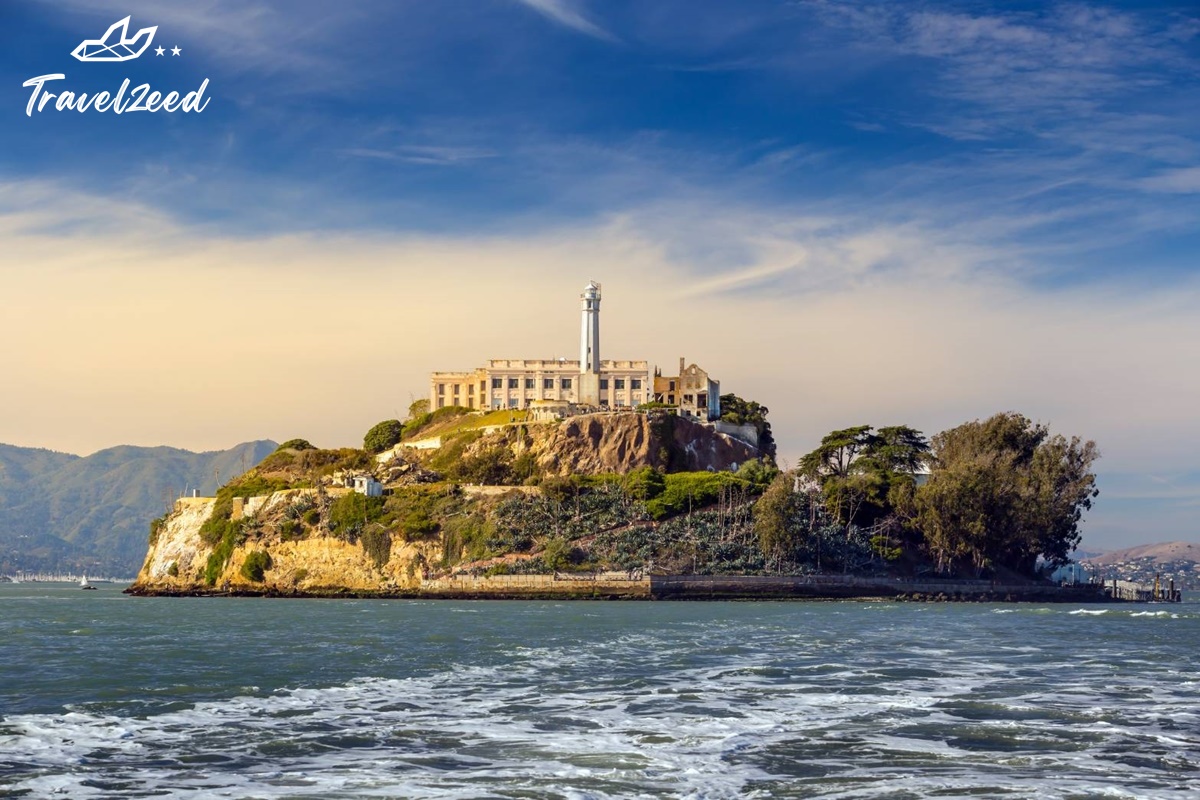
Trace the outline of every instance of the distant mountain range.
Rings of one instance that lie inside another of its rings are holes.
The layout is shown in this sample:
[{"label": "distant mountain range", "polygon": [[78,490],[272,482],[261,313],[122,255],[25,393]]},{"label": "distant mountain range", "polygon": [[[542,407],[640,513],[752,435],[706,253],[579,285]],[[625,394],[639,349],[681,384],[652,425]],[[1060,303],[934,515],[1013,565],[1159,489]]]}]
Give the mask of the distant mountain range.
[{"label": "distant mountain range", "polygon": [[278,446],[273,442],[264,440],[240,444],[228,450],[199,453],[167,447],[117,446],[85,457],[46,450],[0,444],[0,575],[17,571],[88,572],[94,575],[132,576],[138,571],[146,552],[149,521],[163,514],[181,494],[197,488],[202,495],[212,495],[220,484],[258,464]]}]

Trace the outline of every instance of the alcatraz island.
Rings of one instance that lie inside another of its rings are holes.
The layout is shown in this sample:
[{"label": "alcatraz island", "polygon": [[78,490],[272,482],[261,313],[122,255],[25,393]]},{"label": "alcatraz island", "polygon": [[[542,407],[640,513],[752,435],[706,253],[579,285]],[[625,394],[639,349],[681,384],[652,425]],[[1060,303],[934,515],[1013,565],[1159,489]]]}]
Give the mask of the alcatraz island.
[{"label": "alcatraz island", "polygon": [[181,497],[170,512],[150,524],[149,549],[131,594],[490,598],[723,598],[786,597],[1071,601],[1131,600],[1130,588],[1097,583],[1065,584],[1049,577],[1080,542],[1080,523],[1098,493],[1092,467],[1098,455],[1095,443],[1054,433],[1015,412],[961,424],[929,438],[907,425],[853,427],[831,432],[791,470],[779,469],[766,406],[727,392],[700,366],[681,361],[667,373],[644,360],[600,360],[600,285],[591,281],[581,295],[580,359],[493,360],[470,372],[432,372],[428,397],[413,403],[406,420],[384,420],[366,432],[362,448],[322,449],[295,438],[209,497]]}]

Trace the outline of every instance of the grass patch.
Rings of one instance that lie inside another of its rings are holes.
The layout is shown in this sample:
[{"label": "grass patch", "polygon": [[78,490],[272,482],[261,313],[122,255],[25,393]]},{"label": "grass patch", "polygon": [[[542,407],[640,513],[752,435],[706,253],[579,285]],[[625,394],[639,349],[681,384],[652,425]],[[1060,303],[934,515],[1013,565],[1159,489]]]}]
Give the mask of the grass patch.
[{"label": "grass patch", "polygon": [[370,497],[354,492],[340,496],[330,504],[328,515],[329,530],[335,535],[343,539],[352,540],[358,537],[370,523],[379,521],[384,515],[385,497]]},{"label": "grass patch", "polygon": [[683,472],[664,475],[664,485],[661,492],[646,502],[646,509],[655,520],[699,509],[717,502],[723,490],[729,487],[742,487],[746,485],[745,481],[728,472],[709,472]]}]

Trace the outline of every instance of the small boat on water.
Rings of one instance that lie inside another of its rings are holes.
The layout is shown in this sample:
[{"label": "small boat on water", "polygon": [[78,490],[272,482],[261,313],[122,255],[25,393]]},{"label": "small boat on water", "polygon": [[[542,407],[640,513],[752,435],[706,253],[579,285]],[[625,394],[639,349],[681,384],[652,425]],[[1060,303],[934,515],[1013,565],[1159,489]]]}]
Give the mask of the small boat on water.
[{"label": "small boat on water", "polygon": [[83,575],[80,581],[79,588],[83,590],[96,590],[96,587],[91,584],[87,579],[86,575]]}]

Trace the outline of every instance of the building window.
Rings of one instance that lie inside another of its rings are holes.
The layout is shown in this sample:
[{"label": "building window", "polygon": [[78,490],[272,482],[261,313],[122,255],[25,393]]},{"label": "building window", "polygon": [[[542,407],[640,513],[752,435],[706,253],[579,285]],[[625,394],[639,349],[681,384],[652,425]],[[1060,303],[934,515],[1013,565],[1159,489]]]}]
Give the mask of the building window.
[{"label": "building window", "polygon": [[499,389],[503,388],[503,380],[500,378],[492,378],[492,389]]},{"label": "building window", "polygon": [[631,379],[630,383],[632,389],[637,390],[642,388],[642,381],[639,379]]},{"label": "building window", "polygon": [[675,380],[671,380],[670,379],[668,388],[671,392],[675,391],[676,387],[676,382]]},{"label": "building window", "polygon": [[566,390],[570,390],[572,387],[572,379],[568,378],[562,378],[561,381],[561,389]]},{"label": "building window", "polygon": [[453,391],[453,395],[457,397],[460,393],[460,385],[456,384],[452,387]]},{"label": "building window", "polygon": [[445,384],[443,383],[439,383],[438,386],[438,394],[440,395],[444,395],[445,393]]},{"label": "building window", "polygon": [[625,379],[614,379],[615,389],[619,390],[623,390],[625,387]]},{"label": "building window", "polygon": [[535,378],[525,378],[525,389],[535,389]]},{"label": "building window", "polygon": [[675,404],[675,397],[673,394],[669,394],[668,396],[667,402],[670,406]]},{"label": "building window", "polygon": [[544,378],[543,381],[543,390],[554,390],[554,378]]},{"label": "building window", "polygon": [[517,408],[519,402],[517,398],[513,398],[509,400],[509,408]]},{"label": "building window", "polygon": [[481,395],[485,393],[486,389],[486,381],[480,381],[479,386],[479,390]]},{"label": "building window", "polygon": [[475,388],[474,383],[473,383],[468,386],[468,392],[471,396],[475,394]]},{"label": "building window", "polygon": [[599,382],[599,388],[602,390],[607,390],[609,387],[609,383],[608,379],[601,378]]},{"label": "building window", "polygon": [[444,398],[440,397],[438,399],[438,408],[442,408],[445,406],[445,402]]},{"label": "building window", "polygon": [[519,378],[509,378],[508,383],[508,389],[515,389],[519,388]]}]

